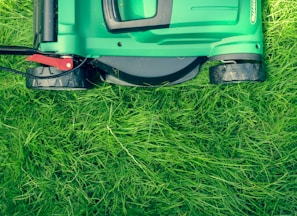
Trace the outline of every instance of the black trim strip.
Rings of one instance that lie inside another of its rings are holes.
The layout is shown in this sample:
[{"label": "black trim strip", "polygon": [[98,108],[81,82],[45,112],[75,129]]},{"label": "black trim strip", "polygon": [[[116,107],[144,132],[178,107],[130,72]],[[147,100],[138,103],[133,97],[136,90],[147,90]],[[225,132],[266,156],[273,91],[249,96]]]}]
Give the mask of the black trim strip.
[{"label": "black trim strip", "polygon": [[37,50],[32,48],[20,46],[0,46],[0,55],[27,55],[40,54],[40,51]]},{"label": "black trim strip", "polygon": [[38,47],[40,43],[45,42],[55,42],[57,41],[58,19],[58,11],[57,0],[35,0],[34,3],[34,30],[35,32],[34,45],[36,49]]}]

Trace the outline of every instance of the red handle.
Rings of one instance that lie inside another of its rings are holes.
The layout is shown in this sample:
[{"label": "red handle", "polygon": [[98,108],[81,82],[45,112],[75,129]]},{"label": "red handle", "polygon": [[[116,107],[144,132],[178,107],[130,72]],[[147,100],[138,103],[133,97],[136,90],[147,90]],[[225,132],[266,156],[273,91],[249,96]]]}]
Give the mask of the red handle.
[{"label": "red handle", "polygon": [[34,55],[28,57],[26,60],[50,66],[55,67],[59,70],[62,71],[67,71],[73,69],[73,60],[71,57],[61,58],[50,57],[38,54],[34,54]]}]

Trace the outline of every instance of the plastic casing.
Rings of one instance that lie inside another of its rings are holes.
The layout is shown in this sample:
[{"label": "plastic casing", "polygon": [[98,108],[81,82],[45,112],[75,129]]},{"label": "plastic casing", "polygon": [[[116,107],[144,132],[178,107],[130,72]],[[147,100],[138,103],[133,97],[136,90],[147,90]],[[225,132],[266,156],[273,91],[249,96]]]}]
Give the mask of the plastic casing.
[{"label": "plastic casing", "polygon": [[[101,56],[132,56],[155,57],[174,57],[205,56],[210,57],[233,54],[250,54],[263,55],[263,49],[261,5],[261,0],[173,0],[173,6],[167,10],[172,10],[171,18],[169,28],[151,29],[133,29],[123,32],[112,32],[107,29],[103,12],[103,4],[101,0],[57,0],[57,41],[53,42],[40,42],[37,48],[45,52],[53,52],[64,55],[77,55],[92,58],[97,58]],[[131,20],[146,19],[155,15],[156,11],[157,0],[118,0],[118,9],[121,16],[122,20]]]}]

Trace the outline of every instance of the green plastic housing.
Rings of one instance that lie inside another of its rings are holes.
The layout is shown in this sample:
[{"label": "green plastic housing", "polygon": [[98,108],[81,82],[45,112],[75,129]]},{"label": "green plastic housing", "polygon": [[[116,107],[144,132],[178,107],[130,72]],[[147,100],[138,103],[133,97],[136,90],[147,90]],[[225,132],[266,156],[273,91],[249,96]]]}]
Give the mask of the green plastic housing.
[{"label": "green plastic housing", "polygon": [[[173,7],[167,9],[172,12],[169,27],[162,27],[158,29],[133,29],[123,32],[113,32],[108,30],[104,17],[103,6],[103,0],[57,0],[57,27],[56,36],[57,40],[54,42],[39,42],[38,49],[45,52],[52,52],[64,55],[76,55],[91,58],[97,58],[103,56],[132,56],[155,57],[183,57],[206,56],[212,58],[234,55],[241,55],[262,56],[263,52],[263,47],[261,13],[261,0],[173,0]],[[123,21],[132,20],[148,19],[156,15],[158,0],[117,0],[117,8]]]}]

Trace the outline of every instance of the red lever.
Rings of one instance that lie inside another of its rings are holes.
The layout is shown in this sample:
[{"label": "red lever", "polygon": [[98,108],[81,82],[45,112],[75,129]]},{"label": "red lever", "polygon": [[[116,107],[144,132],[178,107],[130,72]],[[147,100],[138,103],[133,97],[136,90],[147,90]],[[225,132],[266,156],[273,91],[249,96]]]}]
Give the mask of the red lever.
[{"label": "red lever", "polygon": [[50,66],[55,67],[59,70],[61,71],[65,71],[73,69],[73,60],[71,57],[61,58],[50,57],[38,54],[34,54],[34,55],[28,57],[26,60]]}]

